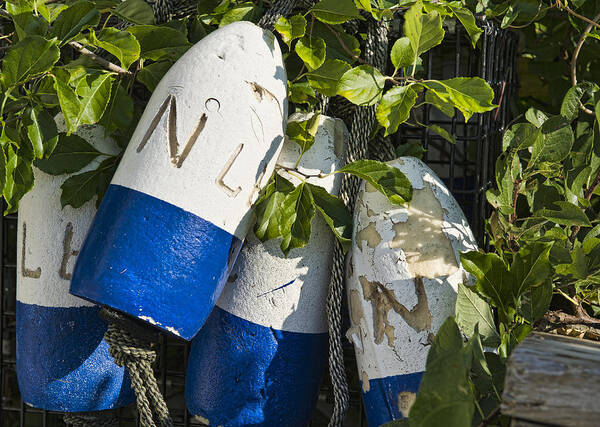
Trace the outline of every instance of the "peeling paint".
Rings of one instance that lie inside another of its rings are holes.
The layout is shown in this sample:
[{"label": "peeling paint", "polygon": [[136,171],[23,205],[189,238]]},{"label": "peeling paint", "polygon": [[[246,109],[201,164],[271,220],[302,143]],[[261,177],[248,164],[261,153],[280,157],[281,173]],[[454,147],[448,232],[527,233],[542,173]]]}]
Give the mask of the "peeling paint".
[{"label": "peeling paint", "polygon": [[361,250],[363,250],[363,242],[367,243],[368,247],[372,248],[372,249],[376,247],[380,244],[382,239],[380,234],[376,230],[376,222],[370,222],[367,226],[358,232],[356,236],[356,240]]},{"label": "peeling paint", "polygon": [[416,399],[416,393],[404,391],[398,394],[398,407],[404,418],[408,418],[410,409],[414,403]]},{"label": "peeling paint", "polygon": [[371,302],[373,308],[374,338],[376,344],[382,344],[384,335],[388,338],[388,345],[393,346],[393,342],[395,338],[390,343],[390,336],[393,336],[393,327],[387,319],[388,311],[393,310],[405,320],[407,324],[417,332],[430,329],[432,322],[432,316],[429,308],[424,286],[423,279],[419,277],[414,280],[418,303],[414,306],[412,310],[408,310],[404,305],[398,302],[393,290],[390,290],[380,283],[367,280],[365,276],[359,276],[359,280],[362,286],[364,299]]},{"label": "peeling paint", "polygon": [[361,375],[361,380],[363,392],[368,392],[370,389],[370,381],[368,376],[366,372],[362,370]]},{"label": "peeling paint", "polygon": [[390,248],[399,248],[403,250],[410,271],[414,277],[436,278],[450,275],[457,271],[459,267],[451,242],[444,232],[444,215],[440,201],[436,197],[428,183],[420,190],[414,191],[413,198],[408,207],[408,219],[404,222],[399,222],[393,225],[394,237],[390,244]]}]

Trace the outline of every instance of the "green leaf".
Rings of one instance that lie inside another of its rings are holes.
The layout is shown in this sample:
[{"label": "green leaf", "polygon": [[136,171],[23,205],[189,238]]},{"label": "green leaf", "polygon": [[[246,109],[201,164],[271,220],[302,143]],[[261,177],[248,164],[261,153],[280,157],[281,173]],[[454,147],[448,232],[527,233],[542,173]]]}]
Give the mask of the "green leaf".
[{"label": "green leaf", "polygon": [[301,15],[293,15],[289,20],[282,16],[278,20],[274,25],[274,27],[281,35],[283,40],[289,48],[291,43],[294,39],[302,37],[305,35],[306,27],[307,23],[305,18]]},{"label": "green leaf", "polygon": [[561,116],[552,116],[545,121],[540,127],[541,137],[536,139],[531,152],[531,157],[529,165],[532,166],[542,162],[559,162],[567,157],[574,142],[574,135],[570,123],[566,119]]},{"label": "green leaf", "polygon": [[286,131],[286,135],[295,142],[302,148],[302,154],[312,147],[318,128],[320,121],[320,113],[315,113],[308,119],[302,121],[292,120],[288,121]]},{"label": "green leaf", "polygon": [[111,92],[111,98],[104,114],[101,119],[100,124],[106,129],[107,133],[111,133],[117,129],[126,130],[130,128],[132,123],[134,112],[134,106],[132,98],[128,95],[126,90],[118,82],[115,87]]},{"label": "green leaf", "polygon": [[74,208],[78,208],[84,205],[87,201],[91,200],[95,196],[99,196],[96,205],[98,205],[116,169],[118,162],[117,157],[111,157],[101,162],[97,169],[70,176],[61,186],[61,206],[63,207],[70,205]]},{"label": "green leaf", "polygon": [[313,196],[315,206],[342,246],[345,252],[350,248],[352,233],[352,216],[348,209],[339,198],[329,193],[322,187],[307,183]]},{"label": "green leaf", "polygon": [[469,9],[462,7],[454,7],[453,1],[447,4],[451,9],[454,15],[461,23],[467,32],[472,42],[473,48],[475,48],[477,42],[483,32],[483,30],[476,25],[475,19],[472,13]]},{"label": "green leaf", "polygon": [[398,131],[398,126],[409,118],[411,109],[415,104],[418,95],[411,84],[406,86],[396,86],[388,90],[383,96],[376,110],[376,116],[379,124],[385,128],[385,137]]},{"label": "green leaf", "polygon": [[337,24],[341,24],[349,20],[360,17],[359,12],[353,0],[320,0],[310,11],[315,17],[322,22],[333,25]]},{"label": "green leaf", "polygon": [[35,160],[35,166],[44,172],[53,175],[58,175],[77,172],[101,154],[98,150],[78,135],[73,134],[71,135],[61,134],[56,148],[48,159]]},{"label": "green leaf", "polygon": [[190,45],[185,34],[169,27],[162,26],[140,25],[136,25],[126,29],[136,38],[140,45],[141,49],[141,57],[145,59],[150,59],[156,61],[167,60],[175,61],[189,49]]},{"label": "green leaf", "polygon": [[144,66],[137,74],[136,78],[147,87],[149,91],[153,92],[156,87],[162,78],[174,63],[167,61],[162,62],[155,62]]},{"label": "green leaf", "polygon": [[276,172],[267,186],[263,189],[261,197],[256,201],[254,210],[257,218],[254,228],[254,232],[257,238],[264,242],[281,236],[280,226],[283,203],[287,194],[294,190],[293,184]]},{"label": "green leaf", "polygon": [[390,54],[391,60],[396,70],[403,67],[407,67],[413,64],[415,59],[415,54],[412,47],[410,39],[407,37],[404,37],[397,39],[393,46]]},{"label": "green leaf", "polygon": [[58,60],[60,56],[60,52],[55,42],[46,40],[38,36],[30,36],[12,46],[7,52],[2,63],[2,78],[7,89],[29,80],[33,77],[42,73],[49,71]]},{"label": "green leaf", "polygon": [[582,82],[573,87],[568,90],[563,100],[560,111],[560,115],[570,122],[571,122],[577,118],[580,110],[581,100],[584,94],[588,93],[595,89],[599,89],[597,85],[587,82]]},{"label": "green leaf", "polygon": [[91,75],[86,78],[84,83],[78,86],[77,93],[81,98],[81,109],[74,124],[76,128],[82,124],[95,124],[100,120],[108,104],[110,98],[113,74],[106,73],[95,76]]},{"label": "green leaf", "polygon": [[478,327],[484,343],[489,346],[497,346],[499,343],[499,334],[498,334],[491,309],[487,302],[469,287],[462,283],[459,283],[455,311],[455,315],[457,324],[467,337],[472,337],[476,328]]},{"label": "green leaf", "polygon": [[532,324],[533,324],[542,318],[548,310],[552,299],[552,280],[546,280],[540,285],[530,289],[522,295],[522,300],[521,307],[519,314]]},{"label": "green leaf", "polygon": [[324,62],[326,54],[326,46],[324,40],[318,37],[304,36],[298,40],[295,46],[295,51],[305,64],[309,70],[314,70],[319,68]]},{"label": "green leaf", "polygon": [[234,22],[245,20],[246,21],[257,22],[262,14],[262,7],[255,6],[252,2],[244,2],[234,6],[224,14],[219,23],[219,27],[222,27]]},{"label": "green leaf", "polygon": [[22,153],[20,148],[18,152],[15,152],[13,146],[9,144],[6,148],[6,183],[3,190],[3,195],[7,204],[7,208],[5,214],[13,213],[17,211],[19,202],[24,195],[32,189],[34,183],[34,179],[32,165],[32,159]]},{"label": "green leaf", "polygon": [[300,104],[306,103],[309,104],[313,104],[317,102],[317,100],[315,92],[308,82],[290,83],[288,82],[289,95],[291,103]]},{"label": "green leaf", "polygon": [[62,70],[56,70],[53,75],[54,81],[54,87],[57,93],[59,102],[65,121],[67,133],[73,132],[77,130],[78,125],[77,123],[81,107],[79,99],[72,88],[67,83],[69,78],[68,73]]},{"label": "green leaf", "polygon": [[455,108],[453,104],[444,100],[437,95],[434,91],[428,90],[425,93],[425,102],[430,104],[434,106],[449,118],[453,118],[455,114]]},{"label": "green leaf", "polygon": [[471,425],[474,411],[474,397],[468,374],[471,367],[472,351],[469,346],[464,347],[462,337],[459,329],[453,318],[449,317],[441,326],[434,339],[428,354],[425,372],[421,381],[416,399],[410,410],[409,417],[409,426],[414,427],[427,427],[431,426],[460,427]]},{"label": "green leaf", "polygon": [[351,69],[351,66],[345,62],[340,60],[326,60],[322,66],[315,70],[306,74],[307,79],[310,85],[324,95],[331,97],[337,95],[338,86],[341,78],[345,72]]},{"label": "green leaf", "polygon": [[144,25],[150,25],[154,24],[154,13],[151,6],[145,0],[125,0],[118,5],[112,12],[115,15],[133,24]]},{"label": "green leaf", "polygon": [[413,191],[412,186],[409,180],[400,170],[385,163],[373,160],[362,159],[348,164],[335,173],[348,173],[357,176],[366,181],[387,197],[392,204],[401,205],[411,200]]},{"label": "green leaf", "polygon": [[514,255],[511,267],[511,273],[514,278],[513,295],[517,298],[530,289],[540,285],[551,278],[553,270],[549,262],[549,254],[552,244],[550,243],[536,243],[521,247],[518,252]]},{"label": "green leaf", "polygon": [[32,108],[28,108],[25,113],[24,119],[24,123],[28,137],[32,145],[35,157],[39,159],[46,157],[54,150],[58,140],[58,131],[55,122],[50,114],[39,106]]},{"label": "green leaf", "polygon": [[441,43],[444,37],[445,33],[442,27],[442,20],[439,14],[435,11],[424,15],[422,12],[422,4],[417,1],[404,15],[404,34],[409,38],[415,58],[425,52]]},{"label": "green leaf", "polygon": [[378,102],[381,97],[386,78],[375,68],[368,65],[362,65],[345,72],[340,81],[338,89],[338,94],[346,98],[353,103],[358,105],[365,106],[372,105]]},{"label": "green leaf", "polygon": [[309,186],[304,182],[299,185],[291,192],[287,194],[282,204],[281,213],[280,231],[282,236],[281,247],[282,251],[287,257],[291,249],[304,247],[308,243],[311,233],[311,223],[316,211],[313,196]]},{"label": "green leaf", "polygon": [[489,299],[492,305],[498,308],[500,319],[502,323],[508,323],[512,316],[516,302],[512,296],[513,278],[507,267],[499,256],[491,253],[487,254],[476,251],[469,251],[471,252],[461,253],[461,263],[464,268],[476,278],[475,288],[478,294],[482,295]]},{"label": "green leaf", "polygon": [[411,141],[413,142],[408,142],[404,144],[400,144],[396,149],[396,157],[410,156],[422,159],[423,155],[426,151],[420,142]]},{"label": "green leaf", "polygon": [[532,107],[526,111],[525,116],[526,120],[538,128],[542,126],[542,125],[548,118],[548,116],[543,112],[542,111]]},{"label": "green leaf", "polygon": [[78,1],[70,6],[57,17],[52,27],[53,35],[59,39],[61,47],[85,29],[98,25],[100,18],[100,12],[95,8],[94,4],[88,1]]},{"label": "green leaf", "polygon": [[521,150],[532,146],[541,135],[540,131],[532,123],[519,123],[514,125],[508,130],[504,134],[502,142],[502,147],[503,151],[507,150],[509,147],[517,150]]},{"label": "green leaf", "polygon": [[567,201],[557,201],[552,204],[559,209],[557,210],[553,210],[546,208],[541,209],[534,214],[537,216],[552,221],[557,224],[569,226],[576,226],[591,227],[591,223],[585,213],[577,206]]},{"label": "green leaf", "polygon": [[442,127],[434,124],[435,125],[424,125],[424,126],[443,138],[447,141],[453,144],[457,143],[455,137]]},{"label": "green leaf", "polygon": [[329,26],[316,20],[312,26],[312,36],[322,38],[326,44],[326,60],[340,59],[351,64],[354,63],[361,53],[359,41],[353,36],[344,32],[343,27],[341,26]]},{"label": "green leaf", "polygon": [[463,77],[458,77],[439,81],[435,80],[431,80],[420,83],[425,87],[435,92],[436,95],[444,101],[452,104],[462,112],[465,117],[465,121],[468,121],[474,113],[481,113],[492,110],[497,107],[492,103],[494,96],[494,92],[485,80],[478,77],[473,77],[469,78]]},{"label": "green leaf", "polygon": [[104,28],[97,36],[95,32],[90,32],[90,39],[93,44],[107,51],[116,57],[120,62],[122,68],[128,69],[130,65],[138,59],[140,55],[140,46],[137,40],[133,37],[131,33],[125,31],[121,31],[115,28]]}]

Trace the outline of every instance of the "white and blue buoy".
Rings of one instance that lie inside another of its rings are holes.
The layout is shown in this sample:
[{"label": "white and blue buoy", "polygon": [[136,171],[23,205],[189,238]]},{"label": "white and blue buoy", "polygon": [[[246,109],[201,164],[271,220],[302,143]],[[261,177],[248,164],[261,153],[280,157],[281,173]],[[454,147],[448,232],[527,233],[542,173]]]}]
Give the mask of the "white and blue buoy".
[{"label": "white and blue buoy", "polygon": [[210,313],[225,283],[249,227],[252,203],[271,174],[283,142],[287,114],[286,76],[278,43],[272,34],[248,22],[236,22],[210,33],[179,59],[162,79],[151,98],[98,211],[74,270],[70,293],[128,314],[188,340],[196,334]]},{"label": "white and blue buoy", "polygon": [[454,314],[458,284],[470,279],[460,264],[459,252],[477,249],[475,240],[465,217],[457,202],[434,172],[417,158],[403,157],[388,163],[404,172],[414,188],[413,200],[407,206],[395,206],[368,184],[362,183],[355,207],[352,249],[347,260],[347,288],[352,328],[346,334],[354,344],[367,418],[370,426],[379,426],[395,419],[405,418],[415,398],[425,367],[427,355],[434,335],[447,317]]},{"label": "white and blue buoy", "polygon": [[[309,242],[304,248],[292,249],[286,259],[280,248],[278,239],[260,243],[253,233],[249,234],[223,292],[208,320],[193,341],[186,377],[186,402],[191,413],[202,417],[212,425],[240,426],[245,425],[278,426],[307,426],[313,413],[327,360],[328,348],[327,321],[325,307],[331,272],[334,236],[320,216],[312,221],[312,234]],[[302,157],[297,169],[307,174],[329,173],[341,167],[347,132],[342,120],[321,116],[314,144]],[[282,166],[293,168],[300,153],[298,145],[292,142],[286,142],[278,162]],[[335,193],[339,190],[341,175],[333,175],[323,179],[309,178],[308,182],[324,187],[328,191]],[[280,170],[283,176],[297,184],[299,180]],[[305,120],[307,115],[293,115],[290,120]]]},{"label": "white and blue buoy", "polygon": [[[76,210],[70,206],[60,207],[60,187],[68,176],[51,176],[34,167],[35,186],[20,202],[18,218],[17,261],[17,304],[16,309],[17,375],[21,396],[26,403],[41,409],[65,412],[97,411],[128,405],[133,399],[129,378],[124,369],[116,365],[109,353],[109,345],[102,339],[108,325],[98,316],[99,307],[69,294],[69,281],[74,263],[87,231],[96,212],[94,199]],[[105,137],[103,128],[97,126],[81,128],[78,134],[101,152],[116,154],[116,146]],[[101,158],[88,164],[82,171],[96,169]]]}]

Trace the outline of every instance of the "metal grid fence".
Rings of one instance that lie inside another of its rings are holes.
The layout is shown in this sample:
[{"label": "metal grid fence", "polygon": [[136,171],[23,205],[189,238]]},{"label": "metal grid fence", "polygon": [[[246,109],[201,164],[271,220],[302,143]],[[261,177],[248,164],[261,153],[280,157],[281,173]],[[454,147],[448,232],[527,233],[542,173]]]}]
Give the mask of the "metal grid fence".
[{"label": "metal grid fence", "polygon": [[[404,126],[393,141],[398,145],[420,141],[427,150],[423,158],[446,183],[461,205],[480,244],[484,244],[484,226],[489,208],[485,201],[485,191],[492,183],[495,160],[498,153],[501,134],[510,119],[510,102],[514,97],[517,87],[517,38],[515,34],[498,29],[495,24],[483,21],[484,33],[478,49],[473,50],[465,33],[459,26],[447,28],[447,36],[443,44],[429,52],[425,61],[426,78],[449,78],[457,76],[480,76],[490,83],[496,94],[495,103],[501,105],[497,110],[474,116],[466,125],[459,116],[449,120],[427,104],[416,118],[421,124],[441,126],[456,137],[456,144],[450,144],[431,130]],[[0,216],[0,240],[2,244],[0,262],[1,281],[0,292],[0,340],[2,347],[0,354],[0,427],[14,427],[63,426],[62,415],[29,407],[20,399],[16,374],[15,324],[17,215]],[[189,346],[181,341],[162,335],[160,339],[159,358],[156,368],[156,374],[176,426],[202,425],[186,411],[184,399],[185,371]],[[346,422],[348,426],[366,426],[362,409],[360,386],[355,364],[353,348],[347,341],[345,351],[346,365],[350,388],[350,407]],[[331,386],[326,375],[320,394],[312,426],[325,426],[332,406]],[[137,426],[136,413],[131,407],[119,410],[120,426]],[[4,50],[0,39],[0,59]],[[397,34],[391,31],[392,41]]]}]

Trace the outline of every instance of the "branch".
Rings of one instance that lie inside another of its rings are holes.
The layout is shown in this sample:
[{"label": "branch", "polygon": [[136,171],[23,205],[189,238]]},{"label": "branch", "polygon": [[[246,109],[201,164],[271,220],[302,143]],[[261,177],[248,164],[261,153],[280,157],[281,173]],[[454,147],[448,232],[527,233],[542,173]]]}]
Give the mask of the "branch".
[{"label": "branch", "polygon": [[293,168],[287,167],[277,164],[276,169],[284,170],[290,173],[296,173],[301,175],[305,178],[324,178],[331,174],[325,174],[321,173],[317,174],[307,174],[301,171],[296,168]]},{"label": "branch", "polygon": [[570,9],[566,3],[562,5],[562,2],[558,1],[557,2],[559,9],[563,9],[574,16],[584,21],[589,23],[592,27],[595,26],[600,29],[600,25],[596,21],[599,19],[595,18],[592,20],[584,16],[577,13],[571,9]]},{"label": "branch", "polygon": [[[571,76],[572,86],[577,86],[576,66],[578,56],[585,41],[588,35],[594,26],[600,27],[596,21],[600,20],[600,13],[595,16],[592,21],[580,15],[576,14],[572,11],[565,5],[565,10],[569,11],[589,23],[581,37],[576,47],[571,60]],[[580,102],[580,109],[586,113],[594,116],[594,112],[586,107]]]},{"label": "branch", "polygon": [[130,76],[134,74],[127,70],[126,70],[95,54],[89,50],[79,43],[74,41],[67,43],[77,50],[82,54],[90,58],[99,64],[107,69],[120,75],[125,75]]},{"label": "branch", "polygon": [[548,311],[544,317],[548,322],[553,323],[557,323],[567,325],[579,325],[596,326],[600,326],[600,319],[595,318],[590,316],[582,309],[577,315],[573,315],[565,313],[561,311]]},{"label": "branch", "polygon": [[497,407],[486,417],[483,419],[479,425],[479,427],[483,427],[488,425],[494,418],[500,414],[500,407]]}]

